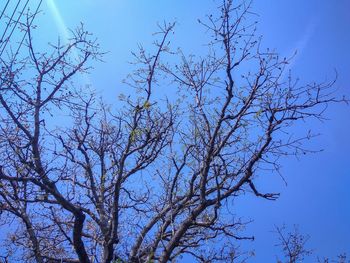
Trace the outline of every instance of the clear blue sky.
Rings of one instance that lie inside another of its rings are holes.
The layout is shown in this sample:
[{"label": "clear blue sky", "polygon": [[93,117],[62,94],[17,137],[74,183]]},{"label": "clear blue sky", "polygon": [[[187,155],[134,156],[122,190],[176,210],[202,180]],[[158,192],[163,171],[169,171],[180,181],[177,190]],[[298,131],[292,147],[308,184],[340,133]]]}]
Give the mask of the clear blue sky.
[{"label": "clear blue sky", "polygon": [[[321,133],[321,137],[315,139],[311,146],[315,148],[324,148],[325,152],[306,156],[300,160],[290,159],[284,161],[283,173],[288,183],[287,187],[279,177],[261,179],[263,188],[281,192],[280,200],[273,202],[247,197],[238,202],[238,214],[255,220],[248,226],[246,234],[255,234],[256,241],[245,245],[255,247],[256,257],[250,262],[274,262],[276,252],[274,236],[271,232],[274,224],[300,225],[301,231],[311,236],[308,247],[313,249],[316,255],[333,257],[342,252],[346,252],[350,255],[350,126],[350,106],[337,105],[329,108],[327,115],[331,120],[324,123],[315,122],[304,126]],[[203,29],[196,23],[197,18],[203,18],[205,14],[212,12],[219,1],[203,0],[173,0],[45,0],[42,8],[45,14],[37,20],[40,34],[36,36],[37,45],[44,47],[49,40],[54,41],[59,33],[64,38],[67,28],[73,28],[81,21],[85,23],[87,29],[95,34],[104,50],[109,52],[105,57],[105,63],[96,64],[90,80],[95,88],[112,103],[117,103],[117,95],[124,90],[121,81],[131,69],[127,62],[131,58],[130,51],[136,49],[138,43],[142,43],[146,49],[152,42],[152,34],[156,29],[156,22],[177,20],[178,24],[173,39],[173,47],[182,46],[186,52],[196,52],[204,42]],[[292,1],[270,0],[255,0],[254,11],[259,14],[259,32],[264,35],[263,45],[278,49],[283,56],[287,56],[298,50],[293,66],[294,75],[305,81],[332,79],[336,68],[339,76],[336,84],[339,88],[339,94],[344,94],[350,97],[350,52],[349,48],[350,38],[350,0],[296,0]]]}]

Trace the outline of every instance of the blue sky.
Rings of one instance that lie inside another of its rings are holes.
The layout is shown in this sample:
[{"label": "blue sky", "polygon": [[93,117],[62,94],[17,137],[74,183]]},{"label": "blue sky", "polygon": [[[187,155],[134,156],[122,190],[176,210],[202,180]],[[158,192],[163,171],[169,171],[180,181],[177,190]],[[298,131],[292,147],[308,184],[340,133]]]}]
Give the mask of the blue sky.
[{"label": "blue sky", "polygon": [[[275,237],[271,232],[274,224],[300,225],[300,231],[310,235],[309,247],[318,255],[334,257],[341,252],[346,252],[350,255],[350,153],[350,107],[345,105],[332,105],[326,115],[330,120],[323,123],[317,122],[305,124],[305,129],[311,128],[322,135],[314,140],[310,146],[314,148],[322,148],[326,150],[316,155],[308,155],[299,160],[289,159],[284,161],[283,175],[287,181],[287,186],[277,177],[261,179],[264,188],[282,192],[280,199],[274,202],[261,200],[247,196],[238,201],[238,214],[255,220],[247,227],[247,234],[255,234],[256,242],[245,245],[255,247],[256,257],[250,262],[273,262],[276,254]],[[117,95],[125,90],[121,81],[129,72],[130,51],[135,50],[140,42],[146,49],[152,42],[152,34],[156,29],[156,22],[176,20],[178,22],[173,39],[173,47],[182,46],[187,53],[200,51],[205,41],[205,31],[197,24],[197,18],[203,18],[205,14],[212,13],[218,1],[204,0],[199,1],[140,0],[45,0],[42,9],[45,13],[37,21],[39,28],[36,37],[37,47],[45,48],[47,42],[56,40],[58,34],[64,39],[68,33],[67,28],[74,28],[80,21],[97,37],[103,50],[108,52],[104,58],[105,62],[96,65],[90,77],[81,81],[91,83],[96,90],[111,103],[117,103]],[[259,16],[258,31],[264,36],[263,41],[264,46],[275,48],[284,56],[289,56],[297,49],[297,54],[292,65],[293,75],[300,77],[302,82],[330,80],[334,77],[334,69],[338,71],[338,80],[335,85],[339,88],[339,94],[350,96],[350,53],[349,49],[350,35],[350,0],[307,0],[282,1],[278,0],[256,0],[252,8]],[[311,259],[304,262],[315,262]]]}]

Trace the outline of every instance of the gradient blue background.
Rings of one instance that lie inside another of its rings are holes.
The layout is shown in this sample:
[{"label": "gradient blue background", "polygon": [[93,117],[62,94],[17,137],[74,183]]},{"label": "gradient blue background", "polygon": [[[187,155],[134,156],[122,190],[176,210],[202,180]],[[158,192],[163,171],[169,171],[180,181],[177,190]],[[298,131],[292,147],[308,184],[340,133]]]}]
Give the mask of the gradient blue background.
[{"label": "gradient blue background", "polygon": [[[242,247],[255,249],[256,256],[249,262],[274,262],[278,253],[275,247],[276,237],[272,232],[273,226],[285,224],[290,227],[294,224],[300,225],[300,230],[311,236],[307,247],[314,250],[315,255],[334,257],[343,252],[350,254],[350,131],[350,107],[345,105],[332,105],[326,115],[330,120],[324,123],[314,122],[305,125],[305,129],[311,128],[322,135],[314,140],[310,145],[314,149],[326,149],[317,155],[308,155],[299,160],[292,158],[283,161],[283,175],[287,181],[287,185],[278,177],[266,174],[260,177],[260,185],[263,190],[281,191],[280,199],[274,202],[262,200],[247,195],[237,201],[237,214],[254,220],[246,229],[246,235],[256,235],[255,243],[243,242]],[[131,59],[130,51],[135,50],[139,42],[147,49],[152,42],[152,34],[156,29],[156,22],[177,20],[176,32],[172,37],[172,47],[182,46],[187,53],[202,52],[206,37],[204,31],[196,21],[209,13],[215,13],[215,8],[220,1],[202,0],[174,0],[44,0],[42,7],[44,14],[37,19],[36,23],[39,27],[36,36],[36,46],[45,50],[48,41],[55,41],[60,34],[64,40],[68,28],[74,28],[81,20],[98,39],[103,50],[108,52],[104,58],[105,62],[96,64],[89,80],[82,80],[82,86],[89,82],[110,103],[118,103],[117,95],[126,90],[121,81],[130,71],[130,65],[126,62]],[[282,56],[291,56],[296,49],[298,52],[292,65],[293,74],[301,78],[301,82],[331,80],[334,76],[334,68],[338,73],[338,79],[339,95],[344,94],[350,97],[350,0],[296,0],[292,1],[274,0],[256,1],[253,5],[253,9],[259,16],[259,33],[264,35],[263,44],[279,51]],[[314,256],[304,262],[315,262]]]}]

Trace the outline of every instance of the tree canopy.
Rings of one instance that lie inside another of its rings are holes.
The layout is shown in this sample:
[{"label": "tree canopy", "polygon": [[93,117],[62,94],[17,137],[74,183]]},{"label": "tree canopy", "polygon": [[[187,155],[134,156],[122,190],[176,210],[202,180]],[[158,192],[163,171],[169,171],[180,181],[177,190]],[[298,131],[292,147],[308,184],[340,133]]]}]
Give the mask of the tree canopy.
[{"label": "tree canopy", "polygon": [[[142,47],[133,53],[135,69],[127,78],[125,84],[134,91],[132,96],[121,95],[118,109],[107,105],[86,88],[77,88],[72,84],[77,75],[90,72],[92,62],[103,59],[103,54],[93,36],[81,26],[74,30],[68,44],[51,45],[51,52],[39,52],[33,44],[33,29],[29,18],[25,24],[27,56],[20,57],[16,54],[1,58],[0,87],[0,208],[1,228],[7,228],[8,234],[5,259],[32,262],[160,262],[175,261],[185,255],[202,262],[244,262],[246,255],[239,252],[237,245],[243,239],[254,239],[242,231],[247,223],[235,214],[234,199],[246,193],[269,200],[277,200],[279,193],[262,192],[255,180],[262,172],[279,172],[279,158],[305,154],[310,151],[302,144],[315,135],[307,129],[302,136],[293,133],[293,127],[314,118],[323,120],[325,110],[330,104],[345,101],[335,95],[334,81],[301,85],[286,68],[293,58],[283,58],[274,50],[262,48],[260,37],[256,35],[256,24],[251,17],[251,3],[223,0],[216,13],[198,22],[206,28],[211,39],[207,44],[207,56],[189,56],[180,50],[171,50],[171,34],[177,25],[173,22],[159,25],[154,44],[155,52],[149,52]],[[170,97],[156,95],[167,85],[173,88]],[[56,113],[64,113],[64,118],[58,126]],[[291,255],[293,263],[305,254]],[[298,244],[303,244],[303,239],[295,239]],[[170,63],[169,56],[176,57]],[[281,239],[284,234],[278,228]],[[283,249],[289,248],[285,242]]]}]

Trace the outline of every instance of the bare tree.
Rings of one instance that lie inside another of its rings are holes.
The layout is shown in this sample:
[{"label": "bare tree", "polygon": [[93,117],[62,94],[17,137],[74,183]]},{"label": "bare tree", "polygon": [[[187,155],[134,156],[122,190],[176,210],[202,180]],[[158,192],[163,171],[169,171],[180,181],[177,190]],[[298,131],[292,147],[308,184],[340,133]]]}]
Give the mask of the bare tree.
[{"label": "bare tree", "polygon": [[318,263],[349,263],[350,261],[346,254],[347,253],[344,253],[339,255],[338,254],[337,259],[332,260],[328,258],[321,258],[323,259],[318,258]]},{"label": "bare tree", "polygon": [[[294,226],[293,232],[286,232],[286,226],[280,227],[275,227],[279,242],[277,245],[281,248],[285,258],[286,262],[290,263],[303,262],[305,258],[312,254],[312,250],[306,249],[306,244],[309,239],[309,236],[304,235],[300,233],[297,226]],[[283,261],[278,260],[279,263]]]},{"label": "bare tree", "polygon": [[[286,226],[284,225],[280,227],[275,226],[275,232],[278,238],[278,244],[275,245],[280,248],[283,255],[283,260],[280,260],[277,256],[277,262],[280,263],[284,262],[289,263],[304,262],[305,258],[310,258],[314,254],[314,250],[306,248],[309,246],[307,244],[310,238],[308,235],[303,234],[299,231],[299,227],[295,224],[292,231],[288,231]],[[317,257],[317,262],[320,263],[331,263],[329,262],[338,263],[345,263],[349,262],[346,253],[344,253],[337,256],[337,259],[330,260],[329,258],[323,258]]]},{"label": "bare tree", "polygon": [[[208,54],[204,57],[189,56],[180,51],[172,53],[168,41],[175,24],[165,24],[159,27],[153,53],[149,53],[141,47],[134,55],[136,68],[125,82],[136,91],[134,96],[120,96],[122,106],[115,110],[96,99],[93,93],[73,88],[72,83],[77,73],[89,71],[89,60],[99,60],[102,55],[97,45],[83,28],[78,28],[67,45],[51,45],[52,53],[40,53],[35,50],[30,24],[26,27],[28,56],[21,59],[1,59],[0,128],[0,206],[2,227],[6,227],[12,222],[8,239],[4,245],[7,250],[6,257],[27,262],[173,262],[187,254],[201,262],[243,262],[250,255],[239,253],[237,240],[254,238],[240,235],[247,222],[233,215],[232,201],[241,194],[250,192],[260,198],[275,200],[279,193],[261,193],[255,179],[263,171],[274,171],[279,169],[278,159],[283,156],[304,154],[303,141],[312,138],[313,134],[306,132],[304,137],[293,137],[292,126],[311,118],[322,119],[324,111],[329,103],[344,101],[334,96],[333,82],[301,85],[285,72],[290,59],[279,57],[275,51],[263,50],[255,31],[255,22],[250,22],[250,3],[244,2],[235,6],[232,0],[224,0],[217,16],[208,15],[206,22],[199,21],[207,30],[211,38],[208,44]],[[177,99],[158,99],[157,92],[165,83],[165,79],[172,79],[168,87],[178,87]],[[177,57],[179,62],[173,65],[162,60],[170,56]],[[56,117],[63,114],[65,123],[55,127]]]}]

